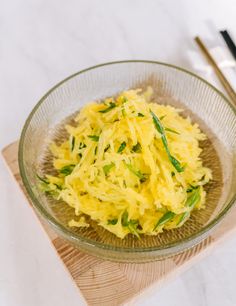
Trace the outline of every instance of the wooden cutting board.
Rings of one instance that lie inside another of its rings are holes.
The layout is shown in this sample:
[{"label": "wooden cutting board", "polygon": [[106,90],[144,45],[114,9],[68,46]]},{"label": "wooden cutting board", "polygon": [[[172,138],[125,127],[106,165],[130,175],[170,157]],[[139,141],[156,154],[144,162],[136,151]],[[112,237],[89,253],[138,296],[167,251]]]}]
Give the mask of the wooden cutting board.
[{"label": "wooden cutting board", "polygon": [[[226,236],[233,235],[236,231],[236,207],[234,207],[213,233],[206,239],[196,246],[180,254],[165,260],[142,264],[135,264],[117,263],[103,260],[81,252],[57,236],[41,218],[39,218],[42,225],[52,243],[65,266],[87,301],[88,305],[101,306],[131,305],[140,294],[145,295],[148,299],[148,294],[150,294],[150,290],[156,290],[159,286],[172,277],[177,276],[191,266],[226,238]],[[2,152],[4,158],[9,169],[17,183],[26,196],[29,203],[31,205],[23,186],[19,172],[18,161],[18,142],[14,142],[5,148]]]}]

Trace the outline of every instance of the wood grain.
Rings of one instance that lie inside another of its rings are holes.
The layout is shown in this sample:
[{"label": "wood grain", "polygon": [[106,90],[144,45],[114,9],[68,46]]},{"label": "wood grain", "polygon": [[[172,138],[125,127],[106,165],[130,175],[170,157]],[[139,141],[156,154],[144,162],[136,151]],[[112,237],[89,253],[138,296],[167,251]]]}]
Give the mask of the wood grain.
[{"label": "wood grain", "polygon": [[[213,233],[207,238],[199,244],[185,252],[168,259],[160,261],[142,264],[137,264],[117,263],[103,260],[81,252],[59,237],[51,229],[44,221],[39,218],[54,247],[57,251],[59,256],[87,301],[88,305],[97,306],[113,306],[122,305],[133,302],[140,294],[148,295],[151,288],[157,288],[171,277],[177,276],[204,256],[214,247],[221,242],[228,236],[236,232],[236,225],[235,221],[236,215],[236,208],[234,207]],[[30,203],[30,201],[23,187],[19,172],[17,156],[18,148],[18,142],[15,142],[5,148],[2,153],[8,167],[14,178]]]}]

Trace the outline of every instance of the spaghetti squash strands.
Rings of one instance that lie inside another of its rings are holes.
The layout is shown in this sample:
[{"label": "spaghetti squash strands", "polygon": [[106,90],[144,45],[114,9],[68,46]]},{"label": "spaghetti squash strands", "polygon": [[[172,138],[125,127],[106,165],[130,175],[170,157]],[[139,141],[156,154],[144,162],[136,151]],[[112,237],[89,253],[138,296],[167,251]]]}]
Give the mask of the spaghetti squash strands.
[{"label": "spaghetti squash strands", "polygon": [[176,228],[182,226],[191,215],[193,210],[205,208],[205,195],[204,186],[212,177],[211,170],[203,166],[200,154],[202,150],[199,146],[199,142],[207,137],[202,133],[197,124],[192,124],[190,118],[183,118],[180,110],[168,105],[161,105],[150,102],[153,90],[149,88],[143,93],[141,89],[124,91],[116,97],[107,98],[101,103],[91,102],[81,109],[76,117],[74,126],[67,125],[68,139],[60,145],[52,143],[50,147],[53,157],[53,164],[58,173],[55,177],[47,174],[45,178],[39,177],[39,183],[41,187],[48,195],[64,201],[75,210],[75,217],[67,224],[72,227],[89,227],[88,217],[121,239],[130,233],[139,238],[143,238],[141,234],[156,235],[164,230]]}]

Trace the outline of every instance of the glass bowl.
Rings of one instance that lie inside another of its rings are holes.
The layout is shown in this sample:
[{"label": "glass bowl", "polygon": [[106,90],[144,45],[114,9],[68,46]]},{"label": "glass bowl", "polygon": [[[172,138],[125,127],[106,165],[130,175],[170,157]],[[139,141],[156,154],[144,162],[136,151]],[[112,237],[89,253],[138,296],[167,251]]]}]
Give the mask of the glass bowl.
[{"label": "glass bowl", "polygon": [[[60,236],[84,252],[106,259],[125,262],[145,262],[162,259],[173,255],[192,247],[207,237],[217,224],[222,220],[233,205],[235,200],[236,182],[235,156],[236,150],[236,115],[235,107],[215,88],[204,80],[190,72],[172,65],[150,61],[123,61],[99,65],[79,72],[65,79],[46,93],[33,109],[25,123],[20,139],[19,152],[19,159],[20,173],[25,187],[35,209],[50,225]],[[64,203],[52,200],[40,191],[36,173],[43,173],[51,167],[51,159],[47,152],[48,145],[54,138],[59,139],[65,137],[61,128],[68,118],[88,102],[114,95],[126,89],[142,87],[143,88],[149,85],[153,86],[157,102],[182,107],[184,111],[183,116],[190,115],[194,121],[198,122],[201,128],[208,136],[208,140],[200,143],[204,150],[202,156],[205,165],[210,167],[213,171],[213,180],[206,186],[207,192],[206,209],[194,212],[191,217],[181,228],[167,231],[155,236],[144,236],[139,240],[131,235],[122,240],[94,223],[87,229],[79,229],[69,228],[67,224],[73,215],[73,210]]]}]

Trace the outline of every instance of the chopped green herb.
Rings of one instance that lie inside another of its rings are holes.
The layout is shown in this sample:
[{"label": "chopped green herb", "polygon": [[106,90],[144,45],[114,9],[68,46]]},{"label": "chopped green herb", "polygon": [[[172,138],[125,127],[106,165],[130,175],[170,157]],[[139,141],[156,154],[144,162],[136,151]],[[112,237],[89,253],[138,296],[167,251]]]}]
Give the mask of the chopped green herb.
[{"label": "chopped green herb", "polygon": [[101,113],[106,113],[110,111],[117,106],[116,105],[116,104],[112,102],[110,102],[109,105],[109,107],[99,111]]},{"label": "chopped green herb", "polygon": [[190,184],[191,188],[194,189],[198,189],[200,187],[198,186],[194,186]]},{"label": "chopped green herb", "polygon": [[[49,185],[50,184],[47,180],[42,178],[37,174],[36,175],[37,177],[41,182],[44,186],[47,185]],[[53,185],[54,185],[60,190],[63,188],[57,184],[53,183],[51,184]]]},{"label": "chopped green herb", "polygon": [[180,162],[171,155],[168,145],[165,133],[165,131],[160,121],[156,115],[151,111],[149,112],[151,113],[153,120],[154,124],[157,130],[161,135],[162,142],[164,146],[169,159],[172,164],[178,172],[183,172],[184,170],[185,169],[181,166]]},{"label": "chopped green herb", "polygon": [[131,233],[135,235],[139,238],[140,238],[139,234],[137,230],[138,225],[138,221],[136,220],[128,220],[128,213],[126,209],[122,215],[121,222],[122,226],[127,227],[128,227]]},{"label": "chopped green herb", "polygon": [[96,145],[94,152],[95,156],[97,153],[97,151],[98,147]]},{"label": "chopped green herb", "polygon": [[123,184],[126,189],[127,187],[127,185],[125,180],[123,180]]},{"label": "chopped green herb", "polygon": [[126,116],[126,112],[124,108],[122,107],[121,111],[123,116],[125,117]]},{"label": "chopped green herb", "polygon": [[180,218],[177,224],[178,225],[183,224],[184,220],[186,220],[189,215],[191,211],[194,207],[200,200],[201,198],[200,194],[200,190],[197,186],[197,189],[192,190],[192,192],[190,196],[188,198],[185,204],[185,206],[189,208],[189,210],[180,215]]},{"label": "chopped green herb", "polygon": [[126,209],[122,215],[121,222],[122,226],[128,226],[129,221],[128,220],[128,213]]},{"label": "chopped green herb", "polygon": [[187,218],[188,216],[189,218],[190,212],[187,211],[181,214],[179,219],[176,225],[177,226],[178,226],[182,225]]},{"label": "chopped green herb", "polygon": [[106,148],[105,147],[104,152],[107,152],[110,147],[110,144],[108,144]]},{"label": "chopped green herb", "polygon": [[89,138],[94,141],[97,142],[99,141],[99,136],[95,135],[88,135]]},{"label": "chopped green herb", "polygon": [[182,167],[180,163],[174,156],[170,155],[169,156],[169,160],[170,160],[172,164],[178,172],[182,172],[184,171],[184,167],[183,166]]},{"label": "chopped green herb", "polygon": [[55,186],[60,190],[62,190],[62,187],[59,185],[54,183]]},{"label": "chopped green herb", "polygon": [[172,171],[171,174],[172,178],[173,177],[175,176],[175,172]]},{"label": "chopped green herb", "polygon": [[137,237],[139,240],[140,238],[139,234],[137,230],[138,224],[139,223],[134,220],[130,220],[129,225],[128,223],[128,227],[131,233]]},{"label": "chopped green herb", "polygon": [[60,173],[66,176],[71,174],[75,166],[76,165],[70,164],[72,165],[67,165],[63,167],[59,170]]},{"label": "chopped green herb", "polygon": [[117,153],[121,153],[125,148],[126,146],[126,142],[122,142],[119,148],[118,149]]},{"label": "chopped green herb", "polygon": [[174,133],[179,135],[181,134],[173,129],[169,128],[165,128],[165,131]]},{"label": "chopped green herb", "polygon": [[57,184],[51,184],[56,186],[56,189],[51,189],[50,183],[45,179],[44,179],[37,174],[36,175],[37,177],[41,182],[39,187],[45,194],[55,197],[56,199],[59,194],[59,190],[62,190],[62,187]]},{"label": "chopped green herb", "polygon": [[36,173],[37,178],[42,182],[45,184],[49,184],[49,182],[45,179],[44,179],[37,174]]},{"label": "chopped green herb", "polygon": [[82,149],[87,147],[86,144],[85,144],[82,142],[80,142],[79,147],[79,149]]},{"label": "chopped green herb", "polygon": [[102,101],[102,105],[103,103],[106,107],[107,106],[111,103],[115,103],[112,101],[114,101],[111,97],[110,99],[106,99]]},{"label": "chopped green herb", "polygon": [[59,194],[59,193],[58,189],[53,190],[48,188],[48,187],[44,185],[45,186],[41,186],[41,190],[47,195],[51,196],[55,199],[57,199],[57,198]]},{"label": "chopped green herb", "polygon": [[185,191],[188,193],[193,192],[191,191],[195,190],[199,188],[199,186],[194,186],[190,184],[189,184],[191,188],[189,188]]},{"label": "chopped green herb", "polygon": [[112,220],[108,220],[107,224],[110,225],[116,225],[118,221],[118,219],[110,219]]},{"label": "chopped green herb", "polygon": [[162,120],[167,116],[165,115],[162,116],[161,115],[159,119]]},{"label": "chopped green herb", "polygon": [[200,190],[198,187],[197,190],[196,188],[188,198],[185,204],[185,206],[192,208],[199,202],[201,198],[200,194]]},{"label": "chopped green herb", "polygon": [[82,157],[82,153],[78,153],[78,155],[81,159]]},{"label": "chopped green herb", "polygon": [[108,176],[109,171],[116,165],[113,163],[103,166],[103,170],[106,176],[107,174]]},{"label": "chopped green herb", "polygon": [[138,115],[138,117],[144,117],[144,115],[143,114],[139,112]]},{"label": "chopped green herb", "polygon": [[125,164],[130,171],[139,178],[141,183],[146,181],[147,179],[147,175],[142,173],[138,170],[134,169],[134,167],[130,164],[125,163]]},{"label": "chopped green herb", "polygon": [[173,218],[176,214],[173,212],[169,211],[163,215],[158,221],[153,230],[156,230],[157,227],[165,224]]},{"label": "chopped green herb", "polygon": [[70,136],[69,140],[70,144],[70,151],[73,152],[75,144],[75,137],[71,135]]},{"label": "chopped green herb", "polygon": [[142,148],[139,142],[134,146],[132,148],[132,152],[140,153],[142,150]]}]

